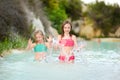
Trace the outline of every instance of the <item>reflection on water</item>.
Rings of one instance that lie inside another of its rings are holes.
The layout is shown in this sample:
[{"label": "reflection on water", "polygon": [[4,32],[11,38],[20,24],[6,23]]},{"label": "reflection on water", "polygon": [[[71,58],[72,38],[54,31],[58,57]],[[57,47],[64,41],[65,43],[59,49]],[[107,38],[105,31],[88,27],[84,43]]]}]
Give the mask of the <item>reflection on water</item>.
[{"label": "reflection on water", "polygon": [[58,63],[58,55],[59,51],[52,51],[47,57],[46,61],[39,62],[35,62],[34,60],[34,56],[33,52],[18,53],[14,53],[9,55],[2,59],[0,59],[0,80],[120,80],[120,76],[119,78],[120,72],[120,51],[119,53],[120,47],[120,43],[118,42],[103,42],[99,44],[95,42],[87,42],[86,47],[80,50],[80,52],[76,51],[75,52],[76,59],[74,64],[62,64]]}]

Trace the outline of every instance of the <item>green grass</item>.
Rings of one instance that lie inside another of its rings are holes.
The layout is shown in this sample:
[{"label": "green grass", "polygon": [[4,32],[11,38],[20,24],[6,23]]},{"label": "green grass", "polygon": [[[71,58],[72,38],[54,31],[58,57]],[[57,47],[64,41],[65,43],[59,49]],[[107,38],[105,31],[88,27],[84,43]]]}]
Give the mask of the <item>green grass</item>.
[{"label": "green grass", "polygon": [[7,51],[11,49],[24,49],[26,47],[27,43],[27,39],[20,37],[15,38],[14,40],[6,39],[4,41],[0,42],[0,55],[4,52],[2,51]]}]

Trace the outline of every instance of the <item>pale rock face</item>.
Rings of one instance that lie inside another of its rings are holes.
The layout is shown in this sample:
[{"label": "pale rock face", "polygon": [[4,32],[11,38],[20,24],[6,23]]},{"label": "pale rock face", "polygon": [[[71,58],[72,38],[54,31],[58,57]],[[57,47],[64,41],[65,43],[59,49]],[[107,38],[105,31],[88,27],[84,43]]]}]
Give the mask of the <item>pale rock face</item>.
[{"label": "pale rock face", "polygon": [[92,38],[94,35],[94,31],[92,27],[90,26],[92,25],[87,25],[83,27],[81,27],[80,31],[81,29],[80,34],[81,35],[83,35],[87,37],[88,38]]},{"label": "pale rock face", "polygon": [[89,25],[84,25],[80,27],[80,35],[82,36],[86,36],[86,38],[90,39],[94,37],[99,37],[101,34],[101,30],[99,29],[95,30],[92,26],[94,25],[92,24],[87,24]]},{"label": "pale rock face", "polygon": [[72,29],[75,33],[79,34],[80,30],[80,25],[81,27],[82,21],[80,20],[76,20],[78,21],[73,21],[72,24]]},{"label": "pale rock face", "polygon": [[115,33],[115,36],[120,37],[120,26]]}]

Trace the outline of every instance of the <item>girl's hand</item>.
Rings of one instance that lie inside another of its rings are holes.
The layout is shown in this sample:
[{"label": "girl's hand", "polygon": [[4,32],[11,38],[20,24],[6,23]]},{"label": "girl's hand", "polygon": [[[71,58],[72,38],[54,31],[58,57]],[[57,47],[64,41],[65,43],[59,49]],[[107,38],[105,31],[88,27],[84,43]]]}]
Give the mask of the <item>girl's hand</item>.
[{"label": "girl's hand", "polygon": [[50,48],[52,47],[52,36],[50,36],[45,40],[47,40],[46,45],[49,49]]},{"label": "girl's hand", "polygon": [[52,40],[52,36],[50,36],[47,38],[47,42],[50,42],[51,44]]},{"label": "girl's hand", "polygon": [[33,44],[31,39],[29,39],[28,42],[27,49],[26,47],[27,50],[31,49]]},{"label": "girl's hand", "polygon": [[32,42],[31,37],[28,41],[28,46],[30,44],[31,46]]}]

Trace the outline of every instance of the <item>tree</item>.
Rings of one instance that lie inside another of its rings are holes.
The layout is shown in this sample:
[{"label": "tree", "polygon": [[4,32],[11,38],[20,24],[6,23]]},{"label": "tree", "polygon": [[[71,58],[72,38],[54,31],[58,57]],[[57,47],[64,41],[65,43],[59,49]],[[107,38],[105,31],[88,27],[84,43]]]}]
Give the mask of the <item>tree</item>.
[{"label": "tree", "polygon": [[78,19],[82,16],[81,13],[82,8],[82,4],[81,0],[60,0],[61,7],[64,8],[68,16],[69,17],[73,20],[77,20]]},{"label": "tree", "polygon": [[107,36],[108,36],[109,33],[113,31],[113,33],[116,29],[116,26],[119,25],[120,25],[119,21],[120,23],[120,10],[119,6],[115,5],[114,6],[110,5],[106,5],[102,0],[101,2],[95,1],[97,2],[93,4],[89,4],[88,6],[87,17],[88,17],[94,21],[95,22],[95,26],[97,26],[97,28],[100,28],[106,37]]}]

